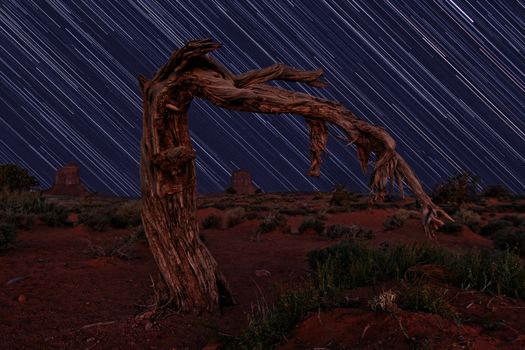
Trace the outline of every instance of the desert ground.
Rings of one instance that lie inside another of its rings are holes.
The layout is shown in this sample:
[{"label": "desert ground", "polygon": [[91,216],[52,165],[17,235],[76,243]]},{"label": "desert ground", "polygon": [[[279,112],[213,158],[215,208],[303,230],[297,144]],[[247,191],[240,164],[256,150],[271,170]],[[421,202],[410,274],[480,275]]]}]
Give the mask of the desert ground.
[{"label": "desert ground", "polygon": [[[0,349],[207,349],[232,348],[285,349],[525,349],[525,270],[520,256],[523,248],[516,239],[506,246],[501,227],[513,227],[513,237],[520,237],[516,230],[525,226],[525,201],[522,197],[486,198],[452,209],[457,225],[449,225],[433,239],[425,236],[413,199],[394,198],[372,206],[368,205],[366,195],[342,193],[286,193],[243,195],[226,194],[199,196],[198,213],[202,239],[215,258],[231,287],[239,304],[222,308],[220,315],[182,315],[160,302],[162,290],[156,266],[140,227],[139,200],[112,198],[49,198],[45,200],[63,208],[62,218],[35,215],[27,226],[18,222],[17,237],[11,246],[0,253]],[[324,260],[321,249],[331,248],[333,255]],[[389,259],[396,255],[395,263],[405,267],[393,269]],[[400,245],[405,249],[392,253]]]}]

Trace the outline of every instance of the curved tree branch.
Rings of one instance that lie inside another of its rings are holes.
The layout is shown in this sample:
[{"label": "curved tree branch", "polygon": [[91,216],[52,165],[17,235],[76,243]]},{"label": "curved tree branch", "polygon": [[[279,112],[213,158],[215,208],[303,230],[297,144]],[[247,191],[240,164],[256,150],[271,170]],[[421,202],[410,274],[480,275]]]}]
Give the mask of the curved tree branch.
[{"label": "curved tree branch", "polygon": [[[422,187],[418,178],[406,162],[395,150],[396,142],[383,128],[358,119],[354,114],[340,103],[312,96],[305,93],[289,90],[265,84],[267,81],[275,79],[303,82],[313,86],[325,86],[319,79],[323,71],[302,71],[280,64],[261,69],[250,71],[236,76],[218,63],[200,55],[200,66],[195,65],[181,76],[179,83],[189,87],[193,96],[203,98],[225,109],[263,113],[291,113],[305,116],[310,129],[312,160],[309,175],[319,176],[320,156],[325,151],[327,134],[325,122],[335,125],[344,131],[349,142],[356,145],[359,159],[362,168],[365,172],[370,162],[370,154],[374,153],[376,159],[370,180],[371,202],[384,199],[388,182],[395,183],[402,192],[404,180],[411,189],[423,209],[423,223],[427,234],[432,235],[436,228],[443,224],[439,216],[452,220],[447,213],[433,203]],[[205,47],[210,48],[211,44],[206,42]]]}]

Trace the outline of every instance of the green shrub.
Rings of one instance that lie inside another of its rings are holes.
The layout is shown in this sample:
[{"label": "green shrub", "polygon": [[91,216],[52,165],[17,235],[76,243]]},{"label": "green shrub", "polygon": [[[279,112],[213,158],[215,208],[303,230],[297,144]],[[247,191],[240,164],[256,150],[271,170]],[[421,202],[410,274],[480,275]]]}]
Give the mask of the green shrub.
[{"label": "green shrub", "polygon": [[38,185],[38,182],[36,178],[28,173],[27,169],[23,168],[20,166],[13,164],[0,164],[0,190],[15,191],[28,191],[32,187]]},{"label": "green shrub", "polygon": [[464,203],[475,201],[478,197],[478,191],[479,177],[473,175],[469,172],[464,172],[449,178],[435,187],[432,193],[432,200],[438,204],[452,204],[460,206]]},{"label": "green shrub", "polygon": [[298,230],[301,234],[305,233],[308,230],[312,230],[316,232],[316,233],[320,235],[324,232],[325,226],[324,222],[312,217],[309,217],[304,219],[300,226]]},{"label": "green shrub", "polygon": [[510,227],[514,225],[511,221],[499,219],[495,219],[497,220],[492,220],[487,224],[481,228],[480,234],[483,236],[490,236],[500,230],[506,227]]},{"label": "green shrub", "polygon": [[272,231],[286,227],[287,223],[286,219],[282,214],[278,213],[272,213],[264,218],[257,228],[256,231],[257,234],[264,233],[272,232]]},{"label": "green shrub", "polygon": [[17,232],[16,228],[14,225],[2,222],[0,222],[0,250],[4,250],[12,247],[16,238]]},{"label": "green shrub", "polygon": [[205,229],[217,229],[221,228],[222,224],[222,221],[221,217],[213,214],[208,216],[203,220],[202,224],[202,228]]}]

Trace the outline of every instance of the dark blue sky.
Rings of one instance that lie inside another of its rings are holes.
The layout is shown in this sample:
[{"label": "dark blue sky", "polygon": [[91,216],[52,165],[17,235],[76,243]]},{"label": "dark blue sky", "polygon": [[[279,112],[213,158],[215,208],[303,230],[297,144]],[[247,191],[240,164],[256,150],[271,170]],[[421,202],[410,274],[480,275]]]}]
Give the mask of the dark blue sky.
[{"label": "dark blue sky", "polygon": [[[44,187],[50,186],[55,168],[71,161],[81,163],[83,181],[92,189],[110,194],[137,195],[139,190],[139,146],[141,134],[141,104],[136,78],[140,72],[150,77],[174,50],[188,40],[209,37],[224,44],[214,56],[236,73],[280,62],[302,69],[324,68],[329,88],[317,89],[294,84],[282,84],[287,87],[340,101],[362,118],[385,127],[398,142],[398,148],[427,187],[448,176],[467,169],[481,176],[485,184],[504,184],[514,191],[523,192],[525,184],[525,3],[521,0],[349,1],[293,0],[251,1],[93,1],[37,1],[0,0],[0,163],[17,163],[30,169]],[[305,177],[309,164],[308,138],[302,118],[295,116],[275,116],[224,111],[204,101],[195,101],[190,112],[192,136],[198,156],[198,184],[200,192],[217,192],[228,186],[230,172],[238,167],[249,170],[258,186],[267,191],[331,189],[334,184],[344,184],[355,190],[366,191],[367,178],[360,172],[353,149],[331,138],[319,180]]]}]

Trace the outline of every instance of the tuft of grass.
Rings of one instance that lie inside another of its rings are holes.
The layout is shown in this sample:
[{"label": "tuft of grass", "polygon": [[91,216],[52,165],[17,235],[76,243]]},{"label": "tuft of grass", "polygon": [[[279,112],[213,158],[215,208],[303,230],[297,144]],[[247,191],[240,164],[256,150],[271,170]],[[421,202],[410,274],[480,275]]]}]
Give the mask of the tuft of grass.
[{"label": "tuft of grass", "polygon": [[208,216],[203,220],[202,224],[202,228],[205,229],[217,229],[221,228],[222,224],[222,221],[221,217],[213,214]]},{"label": "tuft of grass", "polygon": [[454,313],[449,304],[445,299],[443,295],[443,291],[439,290],[432,286],[428,285],[411,285],[404,292],[399,303],[400,307],[406,310],[416,312],[422,312],[436,314],[446,318],[452,317]]},{"label": "tuft of grass", "polygon": [[301,234],[305,233],[308,230],[312,230],[316,232],[316,233],[320,235],[324,233],[325,227],[325,223],[322,221],[316,218],[312,217],[308,217],[304,219],[304,220],[301,224],[298,230]]}]

